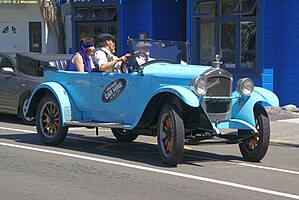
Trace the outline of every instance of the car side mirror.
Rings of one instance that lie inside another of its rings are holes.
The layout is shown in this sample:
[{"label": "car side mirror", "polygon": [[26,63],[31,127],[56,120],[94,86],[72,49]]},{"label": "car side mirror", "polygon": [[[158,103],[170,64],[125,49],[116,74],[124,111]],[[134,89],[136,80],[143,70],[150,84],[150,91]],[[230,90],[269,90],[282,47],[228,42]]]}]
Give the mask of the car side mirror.
[{"label": "car side mirror", "polygon": [[3,74],[7,74],[14,75],[15,73],[13,68],[9,67],[2,67],[1,70],[2,75]]}]

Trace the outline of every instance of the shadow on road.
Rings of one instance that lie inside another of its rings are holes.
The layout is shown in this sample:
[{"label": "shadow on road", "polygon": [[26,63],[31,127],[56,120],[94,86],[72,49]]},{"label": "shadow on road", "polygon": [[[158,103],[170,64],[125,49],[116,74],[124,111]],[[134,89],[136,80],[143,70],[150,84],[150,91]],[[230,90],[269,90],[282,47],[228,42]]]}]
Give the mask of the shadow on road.
[{"label": "shadow on road", "polygon": [[19,124],[24,124],[22,120],[22,119],[19,118],[15,115],[9,114],[5,114],[1,113],[0,116],[0,122],[8,123]]},{"label": "shadow on road", "polygon": [[[162,163],[159,153],[157,145],[143,142],[122,143],[113,138],[98,136],[89,136],[78,134],[74,134],[69,132],[65,141],[60,145],[54,147],[63,150],[70,150],[78,152],[78,154],[83,154],[87,153],[95,157],[99,155],[104,156],[142,163],[144,163],[155,166],[164,167],[170,167]],[[181,164],[192,165],[201,167],[204,162],[231,161],[246,161],[240,156],[218,154],[201,151],[192,149],[193,150],[185,150],[181,163]],[[12,134],[1,132],[0,138],[10,140],[18,143],[36,145],[49,149],[56,150],[51,148],[51,146],[46,145],[41,142],[36,134],[32,133]],[[0,115],[0,122],[16,124],[23,124],[22,120],[13,115],[3,114],[5,115]],[[271,145],[293,147],[299,147],[299,145],[282,143],[271,143]]]},{"label": "shadow on road", "polygon": [[[77,134],[71,134],[71,133],[67,135],[66,140],[60,145],[55,146],[55,148],[59,148],[61,150],[70,150],[75,151],[79,154],[83,154],[88,153],[88,156],[96,157],[97,155],[106,156],[112,158],[116,158],[128,161],[138,162],[160,167],[170,167],[164,164],[163,164],[160,158],[157,145],[153,144],[140,142],[124,143],[119,142],[115,139],[104,137],[98,136],[94,137]],[[192,165],[201,166],[202,163],[206,162],[210,162],[239,160],[243,160],[243,158],[239,156],[227,155],[221,155],[202,151],[192,150],[185,150],[182,160],[181,164],[185,164]],[[3,134],[3,132],[0,136],[1,139],[5,139],[10,140],[17,143],[22,143],[22,145],[30,144],[31,145],[40,146],[41,148],[55,150],[50,146],[43,144],[39,139],[37,135],[33,133],[15,134]],[[83,139],[81,140],[75,138],[77,138]]]}]

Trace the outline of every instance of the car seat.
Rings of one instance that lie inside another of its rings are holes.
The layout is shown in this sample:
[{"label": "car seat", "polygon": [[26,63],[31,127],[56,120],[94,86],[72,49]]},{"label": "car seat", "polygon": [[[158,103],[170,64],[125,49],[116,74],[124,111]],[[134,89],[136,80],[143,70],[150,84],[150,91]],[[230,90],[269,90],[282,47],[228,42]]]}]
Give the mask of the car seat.
[{"label": "car seat", "polygon": [[68,60],[62,59],[64,60],[58,60],[50,61],[49,64],[50,66],[56,68],[58,70],[62,70],[67,71],[69,67],[69,60]]}]

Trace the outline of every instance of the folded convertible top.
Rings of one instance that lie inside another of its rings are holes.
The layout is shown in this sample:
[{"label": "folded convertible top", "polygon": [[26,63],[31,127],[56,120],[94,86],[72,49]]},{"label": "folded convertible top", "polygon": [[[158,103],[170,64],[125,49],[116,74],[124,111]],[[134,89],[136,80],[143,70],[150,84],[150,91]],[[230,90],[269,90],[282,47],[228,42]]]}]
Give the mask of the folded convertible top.
[{"label": "folded convertible top", "polygon": [[[16,53],[16,60],[18,64],[20,71],[21,71],[26,74],[34,76],[43,76],[42,66],[43,67],[48,67],[52,69],[61,70],[61,69],[65,70],[67,67],[72,55],[70,54],[47,54],[35,53],[27,52],[24,52],[20,53]],[[56,65],[59,63],[64,63],[61,65]]]}]

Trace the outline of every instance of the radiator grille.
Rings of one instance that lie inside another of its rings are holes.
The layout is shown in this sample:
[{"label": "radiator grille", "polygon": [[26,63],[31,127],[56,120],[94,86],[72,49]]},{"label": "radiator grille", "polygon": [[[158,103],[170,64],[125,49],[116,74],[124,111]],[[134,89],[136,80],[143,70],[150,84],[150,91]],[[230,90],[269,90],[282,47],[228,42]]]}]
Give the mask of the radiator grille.
[{"label": "radiator grille", "polygon": [[217,76],[219,77],[214,77],[208,78],[207,82],[208,88],[206,95],[207,96],[231,96],[231,78],[221,77]]},{"label": "radiator grille", "polygon": [[[206,107],[206,111],[209,113],[225,113],[229,111],[231,103],[231,91],[232,93],[231,79],[226,77],[217,76],[215,77],[211,77],[207,79],[207,83],[208,87],[205,100]],[[228,97],[226,98],[223,97]]]}]

